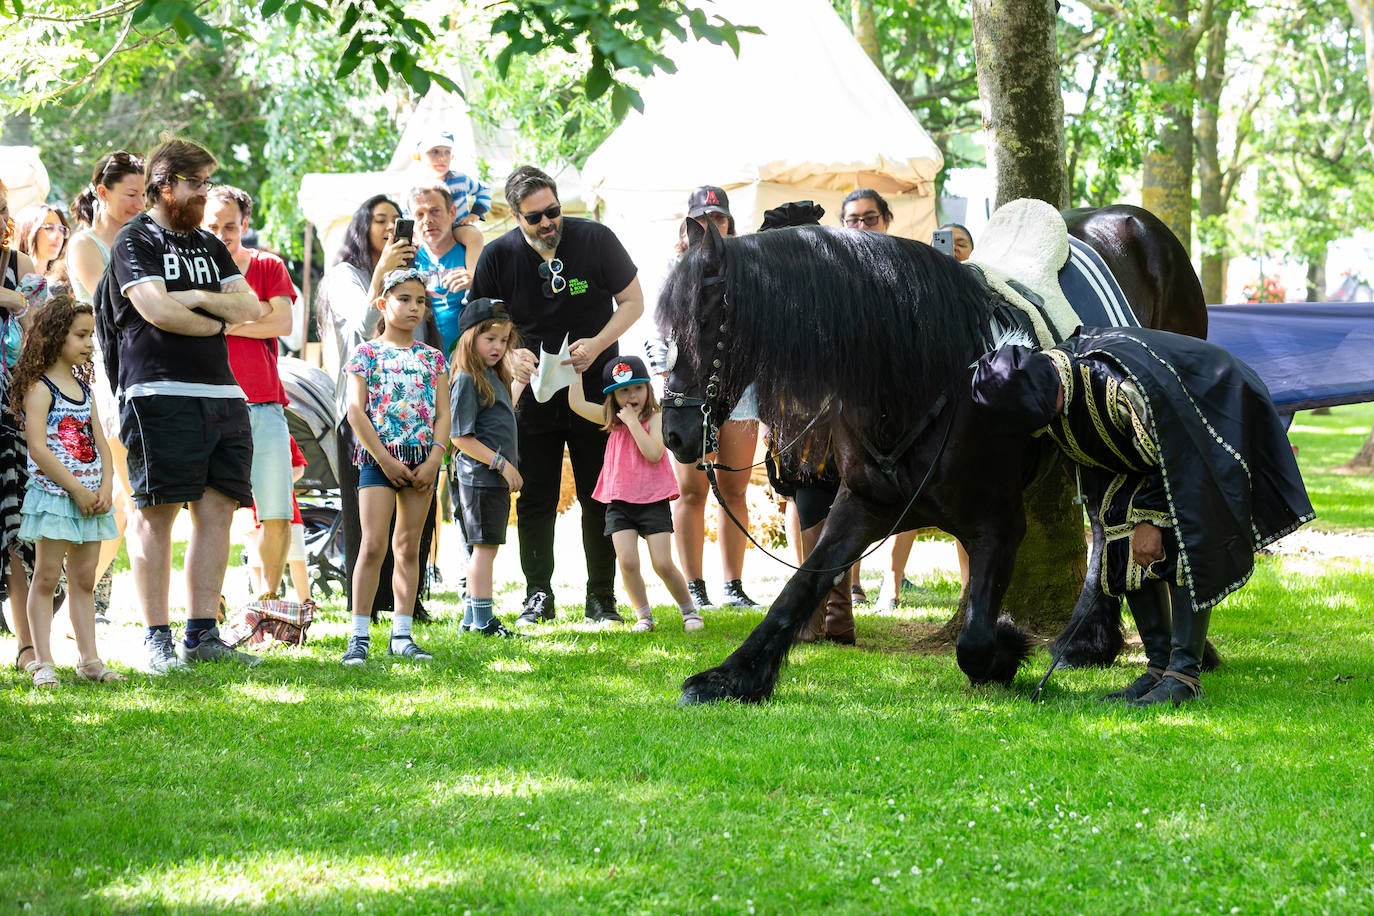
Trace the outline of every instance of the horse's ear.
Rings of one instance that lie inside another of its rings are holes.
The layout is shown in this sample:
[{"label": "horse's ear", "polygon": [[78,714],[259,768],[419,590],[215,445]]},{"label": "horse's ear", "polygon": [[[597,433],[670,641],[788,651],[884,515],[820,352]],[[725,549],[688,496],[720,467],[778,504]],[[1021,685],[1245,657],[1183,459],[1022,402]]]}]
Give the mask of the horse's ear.
[{"label": "horse's ear", "polygon": [[706,233],[706,229],[696,220],[690,217],[685,219],[683,224],[687,240],[689,247],[695,247],[700,245]]},{"label": "horse's ear", "polygon": [[699,231],[697,235],[692,235],[689,228],[689,238],[693,244],[698,244],[704,257],[704,276],[719,276],[723,268],[724,254],[724,247],[722,238],[714,222],[710,220],[706,220],[706,226],[701,226],[694,218],[691,222],[697,224]]}]

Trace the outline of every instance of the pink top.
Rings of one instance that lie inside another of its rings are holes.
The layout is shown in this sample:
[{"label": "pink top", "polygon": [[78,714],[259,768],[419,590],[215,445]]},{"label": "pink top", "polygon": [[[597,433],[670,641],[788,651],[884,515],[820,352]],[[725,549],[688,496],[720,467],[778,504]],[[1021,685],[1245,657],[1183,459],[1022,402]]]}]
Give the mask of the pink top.
[{"label": "pink top", "polygon": [[614,500],[635,504],[647,504],[678,497],[679,493],[674,474],[666,450],[657,462],[651,463],[644,457],[629,430],[624,424],[617,424],[610,432],[602,470],[592,497],[596,500],[608,504]]}]

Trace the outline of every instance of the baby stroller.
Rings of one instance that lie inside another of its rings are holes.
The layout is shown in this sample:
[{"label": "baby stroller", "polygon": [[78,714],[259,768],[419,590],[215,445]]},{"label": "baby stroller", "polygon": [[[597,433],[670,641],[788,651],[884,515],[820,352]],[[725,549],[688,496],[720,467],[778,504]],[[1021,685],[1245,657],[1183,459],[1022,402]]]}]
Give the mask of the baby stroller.
[{"label": "baby stroller", "polygon": [[278,362],[281,380],[290,402],[285,411],[289,430],[308,461],[305,473],[294,485],[304,524],[308,564],[312,571],[313,584],[326,597],[332,596],[334,584],[346,591],[347,577],[344,567],[344,545],[340,487],[336,453],[335,383],[326,372],[297,358],[281,357]]}]

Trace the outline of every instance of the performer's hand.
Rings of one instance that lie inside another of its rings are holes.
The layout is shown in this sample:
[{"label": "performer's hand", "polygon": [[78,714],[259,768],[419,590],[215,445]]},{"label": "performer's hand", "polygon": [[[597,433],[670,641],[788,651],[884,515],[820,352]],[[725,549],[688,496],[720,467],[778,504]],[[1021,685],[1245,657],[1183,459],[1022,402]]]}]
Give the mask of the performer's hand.
[{"label": "performer's hand", "polygon": [[1141,522],[1133,529],[1131,537],[1131,549],[1134,562],[1145,569],[1152,563],[1164,558],[1164,554],[1162,532],[1160,528],[1148,522]]}]

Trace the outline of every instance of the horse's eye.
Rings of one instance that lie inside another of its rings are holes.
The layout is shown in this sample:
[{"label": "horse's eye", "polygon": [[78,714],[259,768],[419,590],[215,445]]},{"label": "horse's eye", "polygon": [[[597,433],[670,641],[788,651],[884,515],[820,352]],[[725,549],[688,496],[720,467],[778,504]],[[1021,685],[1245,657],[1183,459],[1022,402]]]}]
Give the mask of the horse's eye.
[{"label": "horse's eye", "polygon": [[675,367],[678,356],[678,349],[674,340],[668,343],[665,359],[665,364],[667,371],[671,372]]}]

